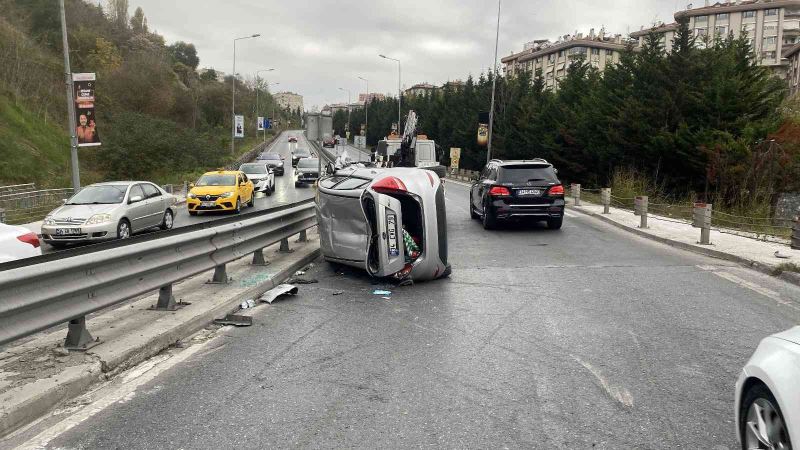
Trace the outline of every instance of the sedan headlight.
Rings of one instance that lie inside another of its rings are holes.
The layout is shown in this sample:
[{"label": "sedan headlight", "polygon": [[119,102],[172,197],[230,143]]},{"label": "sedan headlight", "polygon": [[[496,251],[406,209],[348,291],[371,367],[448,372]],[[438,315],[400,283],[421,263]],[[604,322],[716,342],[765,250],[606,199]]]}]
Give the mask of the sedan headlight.
[{"label": "sedan headlight", "polygon": [[230,198],[234,196],[236,194],[233,192],[226,192],[222,194],[221,193],[220,198]]},{"label": "sedan headlight", "polygon": [[186,196],[191,199],[196,199],[197,197],[197,195],[191,192]]},{"label": "sedan headlight", "polygon": [[105,223],[110,221],[111,219],[111,215],[106,213],[101,213],[103,214],[98,214],[94,215],[87,220],[85,224],[86,225],[93,225]]},{"label": "sedan headlight", "polygon": [[55,225],[55,221],[51,216],[47,216],[43,221],[43,224],[46,225],[50,226]]}]

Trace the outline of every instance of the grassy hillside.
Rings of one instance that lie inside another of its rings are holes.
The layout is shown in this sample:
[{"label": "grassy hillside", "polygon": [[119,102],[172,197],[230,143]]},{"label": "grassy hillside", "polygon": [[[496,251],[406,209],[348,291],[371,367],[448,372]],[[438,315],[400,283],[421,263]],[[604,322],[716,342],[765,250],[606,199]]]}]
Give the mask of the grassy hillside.
[{"label": "grassy hillside", "polygon": [[69,187],[70,183],[70,161],[69,138],[59,124],[46,123],[24,108],[15,104],[8,96],[0,93],[0,185],[28,183],[34,182],[40,187]]}]

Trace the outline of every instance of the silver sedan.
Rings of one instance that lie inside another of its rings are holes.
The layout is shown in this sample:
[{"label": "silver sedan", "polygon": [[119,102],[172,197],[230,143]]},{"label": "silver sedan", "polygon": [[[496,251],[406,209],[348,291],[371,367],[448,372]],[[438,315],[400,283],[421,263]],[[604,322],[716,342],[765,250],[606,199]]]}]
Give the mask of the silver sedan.
[{"label": "silver sedan", "polygon": [[452,267],[448,264],[447,225],[445,209],[444,185],[436,174],[430,171],[413,168],[397,168],[385,169],[350,166],[321,179],[318,186],[317,209],[322,255],[329,261],[362,268],[375,277],[392,277],[398,280],[425,281],[449,276]]},{"label": "silver sedan", "polygon": [[52,211],[44,220],[42,227],[42,239],[53,247],[60,247],[68,243],[83,242],[94,242],[115,239],[125,239],[137,232],[157,227],[167,230],[173,228],[177,199],[153,183],[140,181],[129,182],[112,182],[95,184],[85,187],[59,207]]}]

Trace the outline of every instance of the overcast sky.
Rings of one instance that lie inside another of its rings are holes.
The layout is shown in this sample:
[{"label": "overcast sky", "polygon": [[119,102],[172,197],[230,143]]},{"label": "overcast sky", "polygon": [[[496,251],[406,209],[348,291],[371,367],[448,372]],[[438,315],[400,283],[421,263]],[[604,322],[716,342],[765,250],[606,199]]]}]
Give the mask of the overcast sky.
[{"label": "overcast sky", "polygon": [[[440,84],[448,80],[464,79],[471,74],[476,77],[492,65],[493,59],[497,4],[494,0],[224,0],[130,0],[131,15],[138,5],[143,8],[151,29],[163,35],[169,43],[180,40],[194,43],[198,49],[201,67],[211,67],[228,73],[232,72],[232,38],[259,33],[261,38],[239,41],[237,48],[237,72],[250,78],[257,69],[276,68],[267,78],[271,82],[280,82],[272,91],[288,90],[304,95],[306,108],[347,101],[347,94],[337,88],[351,89],[354,98],[366,88],[359,76],[369,79],[371,92],[397,93],[397,64],[377,57],[380,53],[402,60],[403,88],[422,82]],[[589,29],[605,27],[609,34],[633,32],[656,21],[671,22],[674,11],[687,3],[670,0],[503,0],[499,49],[500,58],[521,49],[524,42],[578,32],[588,33]]]}]

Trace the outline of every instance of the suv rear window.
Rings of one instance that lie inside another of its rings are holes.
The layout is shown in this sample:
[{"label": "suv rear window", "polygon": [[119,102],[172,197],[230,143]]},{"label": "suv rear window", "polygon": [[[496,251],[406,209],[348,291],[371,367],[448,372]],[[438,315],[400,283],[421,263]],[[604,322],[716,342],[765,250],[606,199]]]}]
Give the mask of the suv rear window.
[{"label": "suv rear window", "polygon": [[503,166],[499,167],[498,181],[502,183],[523,183],[540,181],[551,182],[557,182],[557,177],[552,166],[546,166],[539,164],[532,164],[528,165],[523,165]]}]

